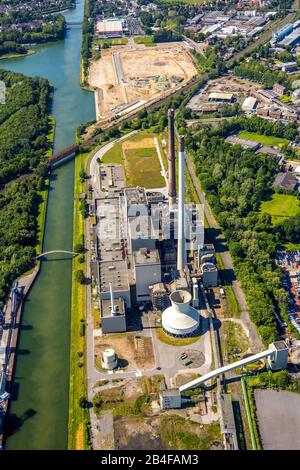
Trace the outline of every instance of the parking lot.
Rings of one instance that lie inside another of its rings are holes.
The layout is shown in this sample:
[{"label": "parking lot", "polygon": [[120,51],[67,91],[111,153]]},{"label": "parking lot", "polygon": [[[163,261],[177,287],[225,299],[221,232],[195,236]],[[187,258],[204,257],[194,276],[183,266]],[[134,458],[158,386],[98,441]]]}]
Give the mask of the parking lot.
[{"label": "parking lot", "polygon": [[299,434],[300,416],[300,396],[296,393],[286,391],[266,390],[255,390],[255,395],[256,411],[263,450],[295,450],[300,449],[300,438]]},{"label": "parking lot", "polygon": [[283,282],[283,286],[289,294],[289,298],[288,315],[289,319],[298,332],[300,332],[300,250],[296,251],[281,251],[277,252],[276,256],[276,260],[282,271],[284,277]]}]

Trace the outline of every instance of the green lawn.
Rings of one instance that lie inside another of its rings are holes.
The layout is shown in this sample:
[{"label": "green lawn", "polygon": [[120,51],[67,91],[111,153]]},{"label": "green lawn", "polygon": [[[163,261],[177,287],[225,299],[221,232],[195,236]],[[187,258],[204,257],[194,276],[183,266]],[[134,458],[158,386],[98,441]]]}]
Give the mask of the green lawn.
[{"label": "green lawn", "polygon": [[244,131],[240,131],[238,134],[239,137],[255,141],[263,145],[276,146],[281,147],[284,145],[289,143],[289,140],[284,138],[280,138],[272,136],[268,136],[261,134],[252,132]]},{"label": "green lawn", "polygon": [[223,442],[219,423],[215,422],[199,426],[199,424],[191,421],[180,416],[174,414],[172,415],[163,415],[161,419],[160,434],[165,449],[170,450],[174,449],[179,450],[210,450],[213,441]]},{"label": "green lawn", "polygon": [[122,155],[122,142],[120,142],[115,144],[112,148],[105,153],[101,160],[104,164],[112,163],[115,164],[123,164]]},{"label": "green lawn", "polygon": [[161,174],[161,168],[157,153],[155,148],[141,148],[139,149],[127,149],[124,151],[125,161],[126,183],[127,181],[128,186],[143,186],[148,189],[151,188],[159,188],[165,186],[165,181]]},{"label": "green lawn", "polygon": [[237,360],[238,355],[242,355],[246,353],[249,346],[249,342],[245,331],[241,325],[229,320],[222,322],[221,332],[221,336],[223,345],[222,350],[223,357],[226,357],[229,363],[234,362],[234,360]]},{"label": "green lawn", "polygon": [[116,38],[104,39],[98,38],[94,40],[94,43],[99,45],[102,46],[105,44],[111,46],[125,45],[128,43],[128,39],[126,38]]},{"label": "green lawn", "polygon": [[288,104],[292,103],[292,100],[290,96],[288,95],[283,95],[280,99],[281,102],[284,103]]},{"label": "green lawn", "polygon": [[154,44],[153,40],[153,36],[139,36],[134,38],[134,42],[137,44],[153,45]]},{"label": "green lawn", "polygon": [[[81,408],[79,404],[80,397],[87,397],[86,380],[86,361],[84,353],[86,348],[85,340],[85,336],[80,336],[79,328],[81,320],[86,318],[86,287],[76,281],[75,274],[78,269],[83,269],[85,272],[85,264],[80,264],[78,256],[73,259],[72,274],[72,293],[71,316],[71,339],[70,362],[69,413],[68,440],[68,448],[72,450],[83,450],[87,448],[86,426],[89,419],[89,415],[88,410]],[[89,153],[82,153],[76,157],[75,162],[74,185],[74,215],[73,238],[73,245],[77,244],[82,236],[85,232],[85,221],[79,209],[79,202],[78,195],[84,192],[86,184],[80,181],[80,171],[85,168],[85,163]],[[83,353],[82,357],[79,357],[78,352]]]},{"label": "green lawn", "polygon": [[[125,141],[123,141],[115,144],[103,157],[101,161],[106,164],[109,163],[121,164],[124,166],[127,186],[142,186],[146,188],[159,188],[165,186],[165,181],[161,174],[161,167],[156,150],[153,143],[153,148],[134,148],[124,150],[123,145]],[[129,138],[128,141],[133,142],[138,142],[146,138],[153,138],[154,134],[147,132],[139,132],[139,133]]]},{"label": "green lawn", "polygon": [[300,206],[296,196],[291,195],[277,194],[273,194],[270,200],[262,202],[261,207],[261,212],[269,214],[272,216],[272,224],[275,225],[292,216],[300,215]]}]

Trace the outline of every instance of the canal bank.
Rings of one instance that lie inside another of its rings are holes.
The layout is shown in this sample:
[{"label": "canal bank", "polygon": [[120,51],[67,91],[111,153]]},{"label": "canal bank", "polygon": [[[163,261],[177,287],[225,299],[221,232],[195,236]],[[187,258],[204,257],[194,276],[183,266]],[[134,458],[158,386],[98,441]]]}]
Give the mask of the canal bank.
[{"label": "canal bank", "polygon": [[[15,378],[7,425],[6,449],[66,449],[68,432],[70,325],[72,270],[72,260],[70,256],[62,255],[54,255],[43,262],[40,273],[26,300],[23,310],[18,352],[15,367]],[[94,101],[93,95],[81,89],[79,83],[80,52],[81,46],[81,28],[68,29],[66,40],[40,47],[35,55],[13,60],[1,61],[1,67],[28,75],[45,77],[54,85],[53,114],[56,120],[55,149],[57,151],[75,142],[75,131],[77,126],[95,118]],[[49,193],[43,250],[48,251],[57,249],[72,250],[74,171],[74,162],[70,162],[52,172],[49,185]],[[81,21],[83,13],[83,0],[77,3],[77,9],[65,14],[67,21]]]}]

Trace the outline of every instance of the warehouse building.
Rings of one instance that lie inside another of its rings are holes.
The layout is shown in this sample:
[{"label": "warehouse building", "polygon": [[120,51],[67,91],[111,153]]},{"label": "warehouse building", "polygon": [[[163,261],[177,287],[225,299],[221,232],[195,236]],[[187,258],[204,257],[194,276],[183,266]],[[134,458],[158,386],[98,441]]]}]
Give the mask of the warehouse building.
[{"label": "warehouse building", "polygon": [[221,102],[232,103],[233,101],[233,94],[231,93],[223,93],[213,92],[209,94],[208,100],[211,101]]},{"label": "warehouse building", "polygon": [[235,135],[234,135],[226,138],[226,142],[227,142],[233,145],[240,145],[245,149],[249,149],[255,151],[260,147],[260,144],[252,140],[242,138]]},{"label": "warehouse building", "polygon": [[294,191],[297,189],[298,185],[298,181],[294,174],[292,172],[288,172],[284,173],[282,172],[277,175],[273,184],[274,187],[279,187],[290,191]]},{"label": "warehouse building", "polygon": [[244,101],[242,105],[242,110],[246,112],[254,112],[258,103],[257,99],[256,99],[252,97],[247,97]]},{"label": "warehouse building", "polygon": [[277,42],[280,41],[293,31],[293,25],[289,23],[280,29],[273,33],[273,42]]},{"label": "warehouse building", "polygon": [[112,18],[103,20],[97,22],[96,27],[96,35],[101,38],[113,38],[122,37],[124,33],[124,26],[125,20],[116,18]]}]

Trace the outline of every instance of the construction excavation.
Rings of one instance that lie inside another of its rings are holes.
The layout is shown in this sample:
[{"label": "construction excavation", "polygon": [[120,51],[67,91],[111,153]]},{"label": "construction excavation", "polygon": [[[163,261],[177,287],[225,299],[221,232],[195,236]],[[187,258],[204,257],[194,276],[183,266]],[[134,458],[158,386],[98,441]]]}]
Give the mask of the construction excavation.
[{"label": "construction excavation", "polygon": [[102,50],[101,58],[92,62],[89,71],[89,86],[95,93],[97,119],[106,119],[122,115],[139,108],[147,102],[160,97],[169,91],[183,86],[197,73],[188,46],[184,43],[163,43],[155,46],[135,45],[118,46]]}]

